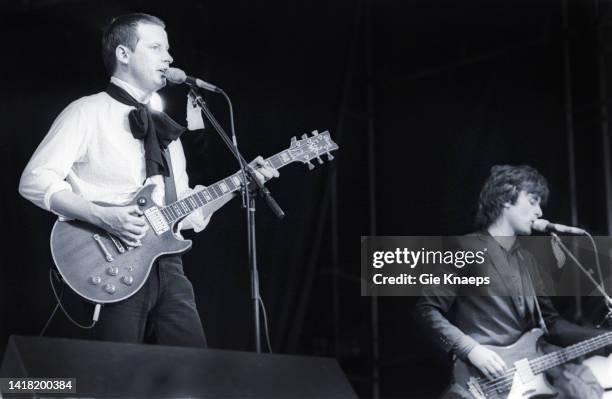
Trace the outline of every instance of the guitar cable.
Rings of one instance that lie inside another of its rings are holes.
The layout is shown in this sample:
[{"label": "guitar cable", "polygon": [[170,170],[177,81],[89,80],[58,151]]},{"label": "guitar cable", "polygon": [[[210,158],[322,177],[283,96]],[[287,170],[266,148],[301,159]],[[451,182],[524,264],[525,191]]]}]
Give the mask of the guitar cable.
[{"label": "guitar cable", "polygon": [[[95,305],[94,313],[92,317],[92,324],[85,326],[75,321],[68,313],[60,301],[62,300],[64,291],[64,286],[62,285],[60,293],[58,294],[53,281],[53,275],[59,282],[61,279],[57,273],[53,268],[49,268],[49,282],[57,302],[51,314],[39,335],[39,336],[43,336],[50,323],[58,309],[61,308],[66,317],[76,326],[85,329],[89,329],[93,328],[98,320],[101,307],[101,304],[97,303]],[[264,320],[264,328],[267,346],[268,346],[269,353],[273,354],[269,332],[267,313],[263,299],[259,295],[258,300],[261,307]]]},{"label": "guitar cable", "polygon": [[62,296],[58,295],[57,291],[53,282],[53,278],[54,272],[57,279],[61,282],[61,279],[57,273],[53,268],[50,268],[49,275],[49,282],[57,302],[56,306],[48,320],[40,335],[42,335],[56,312],[58,307],[62,310],[66,317],[75,325],[80,328],[85,329],[89,329],[93,328],[98,320],[101,306],[102,305],[96,302],[94,312],[92,318],[92,323],[89,325],[83,325],[75,321],[69,314],[62,304],[61,299],[63,295],[63,285],[61,295]]},{"label": "guitar cable", "polygon": [[[40,337],[44,336],[44,334],[59,307],[59,300],[58,300],[52,312],[44,326],[39,334]],[[62,286],[60,292],[59,297],[60,301],[62,297],[63,299],[64,290],[64,286]],[[50,271],[50,275],[52,275],[53,269],[51,268],[48,270]],[[56,274],[55,278],[59,280],[58,276]],[[50,284],[52,284],[52,281],[50,281]]]},{"label": "guitar cable", "polygon": [[56,304],[51,314],[43,328],[39,334],[40,337],[43,337],[45,332],[58,309],[59,308],[59,304]]}]

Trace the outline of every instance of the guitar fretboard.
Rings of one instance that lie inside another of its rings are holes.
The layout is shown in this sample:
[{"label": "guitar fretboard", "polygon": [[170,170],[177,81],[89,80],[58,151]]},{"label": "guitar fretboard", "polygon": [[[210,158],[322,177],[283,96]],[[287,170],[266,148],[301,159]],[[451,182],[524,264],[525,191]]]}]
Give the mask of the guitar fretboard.
[{"label": "guitar fretboard", "polygon": [[537,358],[530,361],[529,363],[534,374],[537,374],[551,368],[565,363],[571,360],[594,351],[598,349],[612,344],[612,332],[608,332],[603,334],[570,346],[563,349]]},{"label": "guitar fretboard", "polygon": [[[168,222],[171,223],[183,218],[199,208],[222,197],[226,196],[240,189],[242,181],[242,172],[238,172],[188,196],[162,208],[161,211]],[[272,167],[279,169],[294,161],[287,149],[266,159]]]}]

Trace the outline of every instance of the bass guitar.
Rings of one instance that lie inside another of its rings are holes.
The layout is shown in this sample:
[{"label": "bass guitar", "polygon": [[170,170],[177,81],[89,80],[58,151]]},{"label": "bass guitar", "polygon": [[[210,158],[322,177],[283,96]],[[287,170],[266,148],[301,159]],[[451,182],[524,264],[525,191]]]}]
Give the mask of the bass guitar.
[{"label": "bass guitar", "polygon": [[483,345],[496,352],[506,363],[509,367],[501,377],[490,380],[485,377],[472,365],[459,360],[455,363],[453,374],[455,382],[466,388],[475,399],[487,399],[491,398],[502,399],[529,399],[535,397],[551,397],[556,396],[555,390],[549,385],[544,376],[543,372],[598,349],[612,344],[612,332],[608,332],[557,351],[543,355],[537,351],[537,341],[543,334],[542,329],[534,329],[522,335],[513,345],[502,347]]},{"label": "bass guitar", "polygon": [[[80,221],[56,221],[52,230],[50,240],[52,257],[57,268],[65,283],[80,296],[92,302],[101,304],[122,301],[135,294],[144,284],[155,260],[162,255],[183,253],[191,248],[193,241],[180,238],[177,234],[178,222],[199,208],[230,195],[244,186],[241,173],[238,172],[187,197],[162,207],[156,204],[151,198],[154,186],[149,184],[140,189],[126,205],[137,205],[143,212],[148,228],[140,247],[130,247],[117,237],[96,226]],[[312,136],[303,135],[300,141],[293,136],[290,147],[265,160],[274,168],[279,169],[293,162],[303,162],[313,169],[314,165],[311,161],[316,158],[319,163],[324,163],[320,156],[327,154],[328,160],[334,159],[330,152],[338,149],[338,145],[333,142],[328,131],[319,134],[316,130]]]}]

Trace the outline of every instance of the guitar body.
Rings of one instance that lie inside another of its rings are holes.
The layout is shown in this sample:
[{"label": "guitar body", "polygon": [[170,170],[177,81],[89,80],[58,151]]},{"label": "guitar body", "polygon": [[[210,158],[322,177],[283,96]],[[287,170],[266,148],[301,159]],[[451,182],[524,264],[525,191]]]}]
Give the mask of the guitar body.
[{"label": "guitar body", "polygon": [[[170,229],[158,235],[147,220],[149,225],[141,246],[130,249],[121,241],[100,228],[81,221],[57,221],[53,228],[50,239],[52,256],[59,272],[68,286],[84,298],[95,303],[112,303],[127,299],[138,291],[146,281],[154,261],[162,255],[184,253],[192,247],[192,241],[179,239],[174,232],[176,223],[172,224]],[[138,205],[143,212],[157,206],[150,197],[155,186],[149,185],[142,188],[127,205]]]},{"label": "guitar body", "polygon": [[[453,372],[454,379],[457,384],[468,389],[474,398],[481,399],[487,398],[514,399],[528,399],[536,397],[543,398],[556,396],[556,393],[546,380],[543,373],[533,375],[529,369],[521,366],[521,362],[525,359],[533,359],[541,356],[537,349],[537,342],[543,333],[541,329],[534,329],[522,335],[513,345],[502,347],[487,345],[482,345],[494,351],[505,361],[508,368],[516,367],[517,372],[509,374],[508,378],[501,378],[491,381],[482,375],[479,370],[470,364],[458,360],[455,364]],[[520,364],[515,365],[516,361]]]}]

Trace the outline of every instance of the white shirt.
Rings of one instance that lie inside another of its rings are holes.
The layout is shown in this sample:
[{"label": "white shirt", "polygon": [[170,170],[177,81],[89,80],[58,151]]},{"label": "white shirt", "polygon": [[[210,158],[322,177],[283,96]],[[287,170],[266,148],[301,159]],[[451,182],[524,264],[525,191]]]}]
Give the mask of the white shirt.
[{"label": "white shirt", "polygon": [[[134,107],[115,101],[105,91],[75,100],[61,112],[28,163],[21,177],[19,188],[21,195],[43,209],[50,211],[51,196],[60,191],[70,190],[87,200],[118,205],[127,204],[144,184],[156,184],[153,194],[153,200],[160,205],[164,205],[164,180],[162,174],[146,178],[145,152],[143,140],[135,139],[130,131],[128,115]],[[189,188],[185,157],[181,142],[177,139],[169,144],[169,149],[178,198],[184,198],[195,191]],[[192,228],[197,232],[203,230],[209,222],[210,215],[205,219],[201,208],[184,219],[181,229]],[[144,96],[144,92],[113,76],[110,81],[122,88],[139,101],[147,104],[149,98]],[[196,190],[204,187],[196,185]]]}]

